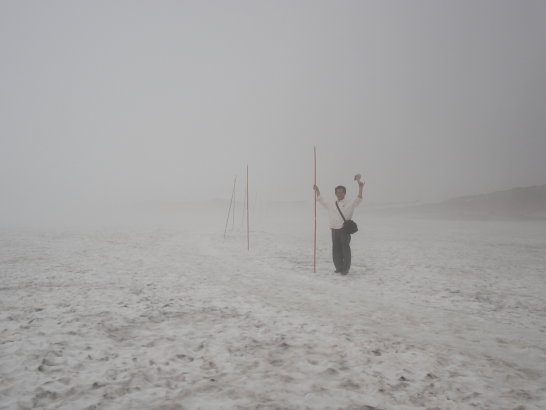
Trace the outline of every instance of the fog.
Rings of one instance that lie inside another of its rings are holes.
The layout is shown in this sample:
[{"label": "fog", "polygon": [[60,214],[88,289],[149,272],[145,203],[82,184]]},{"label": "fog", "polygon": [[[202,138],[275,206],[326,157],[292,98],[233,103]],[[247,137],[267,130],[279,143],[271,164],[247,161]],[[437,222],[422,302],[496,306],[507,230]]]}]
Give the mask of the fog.
[{"label": "fog", "polygon": [[110,206],[126,207],[149,202],[199,201],[230,198],[234,176],[242,182],[247,163],[250,170],[251,197],[266,201],[312,200],[313,146],[317,146],[319,187],[325,193],[339,183],[349,186],[349,196],[357,193],[351,176],[362,172],[366,181],[366,200],[373,203],[437,201],[457,196],[546,183],[546,3],[541,1],[388,1],[325,1],[215,2],[165,1],[25,2],[4,0],[0,4],[0,224],[29,221],[44,221],[76,214],[83,209],[107,213]]}]

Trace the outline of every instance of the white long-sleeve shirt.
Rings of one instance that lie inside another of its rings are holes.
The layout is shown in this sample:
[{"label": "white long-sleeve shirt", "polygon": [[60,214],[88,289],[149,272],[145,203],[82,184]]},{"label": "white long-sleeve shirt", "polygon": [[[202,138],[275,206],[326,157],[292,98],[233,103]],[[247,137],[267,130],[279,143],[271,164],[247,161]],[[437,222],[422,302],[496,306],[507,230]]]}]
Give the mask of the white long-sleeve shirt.
[{"label": "white long-sleeve shirt", "polygon": [[[336,206],[336,201],[329,201],[325,200],[321,195],[317,199],[320,204],[328,210],[329,218],[329,224],[330,228],[335,229],[341,229],[343,226],[343,220]],[[344,216],[346,220],[352,219],[353,213],[355,208],[362,202],[362,198],[358,197],[352,200],[344,199],[340,201],[337,201],[340,209]]]}]

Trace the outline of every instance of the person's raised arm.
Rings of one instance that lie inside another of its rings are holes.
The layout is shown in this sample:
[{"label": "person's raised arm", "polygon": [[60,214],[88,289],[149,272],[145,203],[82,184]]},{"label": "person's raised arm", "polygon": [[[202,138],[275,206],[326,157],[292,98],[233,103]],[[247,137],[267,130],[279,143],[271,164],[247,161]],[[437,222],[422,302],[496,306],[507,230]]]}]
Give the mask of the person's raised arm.
[{"label": "person's raised arm", "polygon": [[357,198],[356,201],[360,202],[362,199],[363,192],[363,188],[365,183],[361,181],[361,174],[357,174],[354,176],[354,180],[358,183],[359,187],[359,193]]},{"label": "person's raised arm", "polygon": [[358,181],[359,187],[359,191],[358,198],[362,199],[363,197],[363,190],[365,183],[359,180]]}]

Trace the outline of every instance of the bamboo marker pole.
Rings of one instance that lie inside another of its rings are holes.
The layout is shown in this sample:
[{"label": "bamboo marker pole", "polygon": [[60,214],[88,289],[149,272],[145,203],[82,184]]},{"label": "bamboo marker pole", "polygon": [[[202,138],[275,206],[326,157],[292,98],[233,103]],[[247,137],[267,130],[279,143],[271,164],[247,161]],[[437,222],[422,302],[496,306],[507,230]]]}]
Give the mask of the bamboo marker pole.
[{"label": "bamboo marker pole", "polygon": [[[317,216],[317,194],[315,190],[314,193],[314,259],[313,261],[314,273],[316,273],[316,238]],[[316,145],[314,148],[314,185],[316,186],[317,181],[316,178]]]},{"label": "bamboo marker pole", "polygon": [[249,229],[249,178],[248,163],[247,166],[247,171],[246,190],[246,205],[247,211],[246,209],[247,223],[247,249],[250,250],[250,246]]},{"label": "bamboo marker pole", "polygon": [[236,185],[237,175],[235,178],[233,190],[233,211],[232,226],[231,230],[233,231],[235,228],[235,223],[236,205],[236,191],[235,187]]},{"label": "bamboo marker pole", "polygon": [[242,199],[241,204],[242,202],[241,210],[242,208],[241,227],[241,233],[245,232],[244,231],[245,222],[246,204],[245,205],[246,196],[244,187],[243,185],[242,194]]},{"label": "bamboo marker pole", "polygon": [[230,203],[228,211],[228,213],[226,221],[224,235],[224,239],[225,239],[230,215],[231,215],[232,204],[234,203],[235,196],[235,185],[237,176],[236,178],[235,176],[234,182],[231,199],[230,198]]}]

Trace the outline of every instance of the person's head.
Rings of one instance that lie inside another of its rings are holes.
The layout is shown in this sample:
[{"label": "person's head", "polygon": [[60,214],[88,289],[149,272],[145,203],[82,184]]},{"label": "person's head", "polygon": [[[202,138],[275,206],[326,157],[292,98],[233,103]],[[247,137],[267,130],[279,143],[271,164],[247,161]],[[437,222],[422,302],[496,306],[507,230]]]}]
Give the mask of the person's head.
[{"label": "person's head", "polygon": [[340,185],[335,188],[335,196],[336,196],[338,200],[343,200],[345,197],[346,193],[346,189],[345,187]]}]

